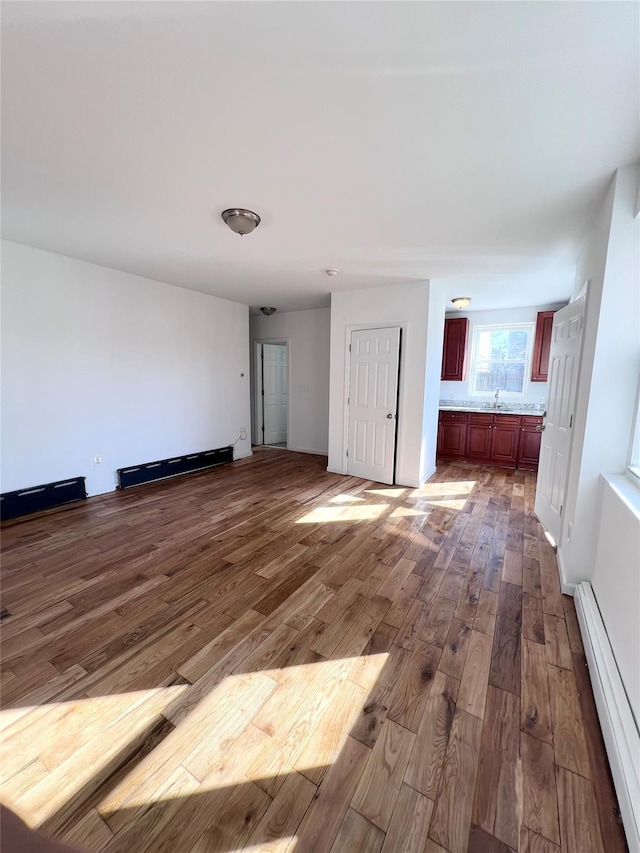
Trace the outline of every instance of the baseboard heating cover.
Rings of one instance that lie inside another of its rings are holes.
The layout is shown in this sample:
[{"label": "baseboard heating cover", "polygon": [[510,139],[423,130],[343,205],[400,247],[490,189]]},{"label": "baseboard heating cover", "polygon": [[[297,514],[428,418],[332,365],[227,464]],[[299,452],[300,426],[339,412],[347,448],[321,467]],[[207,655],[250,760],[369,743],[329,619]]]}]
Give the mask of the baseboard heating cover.
[{"label": "baseboard heating cover", "polygon": [[213,467],[233,461],[233,446],[226,447],[171,458],[117,469],[118,479],[118,488],[123,489],[183,474],[197,471]]},{"label": "baseboard heating cover", "polygon": [[85,477],[76,477],[4,493],[0,495],[0,517],[3,521],[87,498],[85,483]]},{"label": "baseboard heating cover", "polygon": [[576,585],[575,601],[596,704],[630,853],[638,853],[640,849],[640,735],[613,653],[591,584],[586,581]]}]

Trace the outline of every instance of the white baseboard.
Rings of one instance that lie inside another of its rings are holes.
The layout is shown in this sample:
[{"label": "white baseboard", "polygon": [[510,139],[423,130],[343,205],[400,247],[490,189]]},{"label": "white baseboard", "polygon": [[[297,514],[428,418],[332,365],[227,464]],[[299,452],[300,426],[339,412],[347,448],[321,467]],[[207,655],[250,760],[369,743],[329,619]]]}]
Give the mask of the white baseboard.
[{"label": "white baseboard", "polygon": [[596,705],[630,853],[640,853],[640,734],[633,715],[598,606],[590,583],[583,582],[576,585],[575,602]]}]

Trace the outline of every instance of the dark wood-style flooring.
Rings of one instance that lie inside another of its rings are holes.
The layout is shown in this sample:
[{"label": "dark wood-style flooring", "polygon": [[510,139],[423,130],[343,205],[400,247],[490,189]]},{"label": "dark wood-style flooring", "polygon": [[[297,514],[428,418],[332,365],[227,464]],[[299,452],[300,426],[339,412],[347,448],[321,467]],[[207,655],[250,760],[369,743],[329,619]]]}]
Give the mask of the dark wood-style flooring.
[{"label": "dark wood-style flooring", "polygon": [[573,601],[560,593],[555,558],[533,514],[534,473],[444,462],[423,489],[391,487],[325,472],[325,458],[263,449],[250,458],[212,471],[98,498],[81,505],[11,524],[3,528],[1,773],[4,800],[33,826],[88,850],[114,853],[232,851],[398,853],[615,853],[626,850],[594,707]]}]

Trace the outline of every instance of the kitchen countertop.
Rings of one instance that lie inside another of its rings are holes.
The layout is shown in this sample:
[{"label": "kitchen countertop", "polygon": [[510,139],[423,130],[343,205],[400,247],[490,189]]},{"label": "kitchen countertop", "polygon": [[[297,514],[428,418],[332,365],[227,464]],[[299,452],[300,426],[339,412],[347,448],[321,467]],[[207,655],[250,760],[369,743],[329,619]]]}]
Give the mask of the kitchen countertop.
[{"label": "kitchen countertop", "polygon": [[516,415],[521,415],[539,417],[543,416],[545,410],[536,410],[513,407],[509,408],[498,408],[478,406],[479,407],[467,406],[438,406],[441,411],[472,413],[497,414]]}]

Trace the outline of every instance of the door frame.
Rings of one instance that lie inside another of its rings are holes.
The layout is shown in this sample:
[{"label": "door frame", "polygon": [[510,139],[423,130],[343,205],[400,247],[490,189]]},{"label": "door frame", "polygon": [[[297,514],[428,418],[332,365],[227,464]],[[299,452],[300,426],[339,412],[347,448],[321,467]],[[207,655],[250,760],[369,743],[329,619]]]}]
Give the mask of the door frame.
[{"label": "door frame", "polygon": [[253,340],[253,350],[252,367],[254,380],[252,400],[253,404],[252,421],[252,446],[264,445],[263,427],[264,423],[263,398],[262,392],[263,388],[263,379],[261,353],[263,344],[287,345],[287,449],[289,449],[290,441],[291,417],[291,339],[283,337],[276,338],[261,338]]},{"label": "door frame", "polygon": [[406,348],[407,322],[402,320],[397,322],[383,322],[345,325],[344,395],[343,400],[343,429],[342,452],[342,466],[344,473],[348,474],[348,459],[347,454],[349,435],[349,409],[351,362],[351,355],[350,348],[352,332],[391,328],[400,328],[400,340],[398,370],[398,392],[396,426],[396,437],[394,453],[394,485],[396,481],[398,461],[403,445],[402,438],[402,417],[405,395],[405,375],[403,354]]}]

